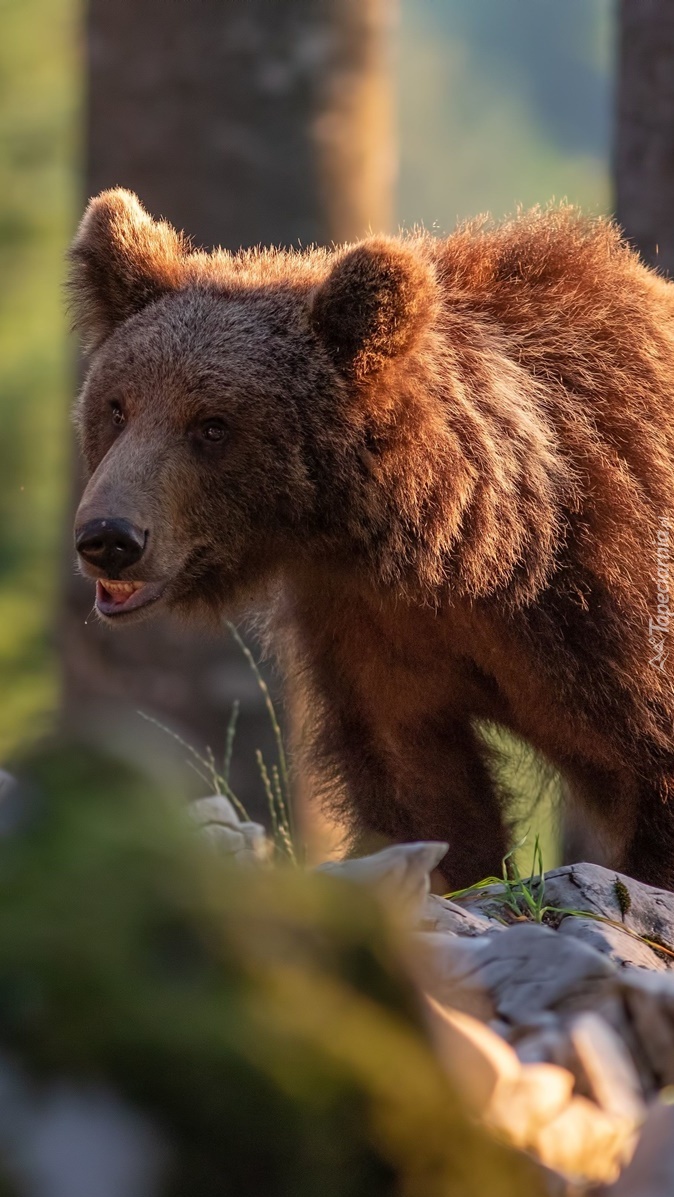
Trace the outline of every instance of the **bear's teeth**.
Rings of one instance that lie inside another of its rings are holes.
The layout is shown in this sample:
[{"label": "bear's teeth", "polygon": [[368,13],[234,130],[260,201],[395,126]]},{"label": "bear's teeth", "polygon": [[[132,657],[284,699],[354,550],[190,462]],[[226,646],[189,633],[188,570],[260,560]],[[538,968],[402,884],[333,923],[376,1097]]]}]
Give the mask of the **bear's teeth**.
[{"label": "bear's teeth", "polygon": [[105,589],[112,594],[130,594],[144,585],[142,582],[114,582],[106,580],[102,583]]}]

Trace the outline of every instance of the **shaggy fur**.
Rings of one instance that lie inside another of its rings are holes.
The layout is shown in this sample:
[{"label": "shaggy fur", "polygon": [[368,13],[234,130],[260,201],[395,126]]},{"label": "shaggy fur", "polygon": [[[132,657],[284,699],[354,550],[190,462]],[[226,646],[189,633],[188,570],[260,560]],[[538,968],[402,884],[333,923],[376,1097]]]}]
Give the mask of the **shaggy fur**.
[{"label": "shaggy fur", "polygon": [[[78,324],[93,354],[77,417],[91,477],[77,520],[122,516],[147,532],[147,551],[128,575],[164,584],[164,603],[183,613],[221,612],[263,599],[298,707],[308,715],[300,741],[331,800],[350,820],[355,837],[449,839],[448,882],[461,886],[497,869],[508,843],[501,803],[475,722],[490,719],[524,738],[563,773],[572,797],[596,823],[606,862],[648,882],[674,888],[674,692],[649,622],[667,614],[667,571],[661,567],[674,515],[674,290],[641,263],[612,225],[565,208],[531,212],[499,227],[468,225],[447,238],[375,239],[334,251],[196,254],[168,225],[153,223],[130,194],[116,190],[92,201],[72,248],[72,285]],[[213,417],[225,423],[223,443],[207,444],[199,432]],[[123,411],[124,425],[111,421],[111,402]]]}]

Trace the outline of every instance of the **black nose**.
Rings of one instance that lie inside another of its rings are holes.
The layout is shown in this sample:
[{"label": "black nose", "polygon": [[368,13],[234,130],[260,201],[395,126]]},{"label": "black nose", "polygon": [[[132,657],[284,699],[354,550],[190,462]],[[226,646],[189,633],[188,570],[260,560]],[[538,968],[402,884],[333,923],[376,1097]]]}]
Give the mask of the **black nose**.
[{"label": "black nose", "polygon": [[126,519],[95,519],[76,529],[76,550],[88,563],[104,570],[111,575],[116,575],[122,570],[135,564],[142,556],[145,546],[145,535]]}]

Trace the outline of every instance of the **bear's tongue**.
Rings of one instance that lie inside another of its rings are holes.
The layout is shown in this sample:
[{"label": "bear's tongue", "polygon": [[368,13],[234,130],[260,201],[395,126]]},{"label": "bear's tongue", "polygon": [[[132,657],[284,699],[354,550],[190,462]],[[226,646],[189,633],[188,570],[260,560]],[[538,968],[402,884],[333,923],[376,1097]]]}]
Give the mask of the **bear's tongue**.
[{"label": "bear's tongue", "polygon": [[103,602],[106,606],[111,604],[116,608],[122,608],[132,596],[146,584],[138,581],[134,582],[111,581],[107,579],[103,581],[99,579],[97,583],[97,600]]}]

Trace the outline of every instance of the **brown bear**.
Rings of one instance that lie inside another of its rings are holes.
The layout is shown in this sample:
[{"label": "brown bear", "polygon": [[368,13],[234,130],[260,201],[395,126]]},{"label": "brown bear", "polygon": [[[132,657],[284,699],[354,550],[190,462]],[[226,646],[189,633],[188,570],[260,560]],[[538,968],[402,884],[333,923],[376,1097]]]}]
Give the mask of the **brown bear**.
[{"label": "brown bear", "polygon": [[562,208],[526,213],[503,225],[469,224],[442,240],[420,233],[401,238],[376,237],[334,250],[193,253],[183,236],[147,215],[133,195],[117,189],[92,200],[71,249],[75,317],[91,359],[76,417],[90,477],[75,522],[82,571],[96,581],[98,614],[119,626],[164,607],[197,616],[262,605],[306,722],[301,739],[334,807],[349,818],[354,840],[434,838],[449,840],[446,881],[458,887],[498,870],[508,843],[503,804],[478,727],[488,720],[525,739],[557,769],[600,836],[604,862],[646,881],[674,889],[674,693],[667,667],[669,637],[668,548],[674,514],[674,287],[642,264],[611,223]]}]

